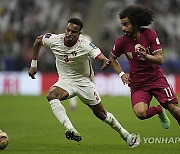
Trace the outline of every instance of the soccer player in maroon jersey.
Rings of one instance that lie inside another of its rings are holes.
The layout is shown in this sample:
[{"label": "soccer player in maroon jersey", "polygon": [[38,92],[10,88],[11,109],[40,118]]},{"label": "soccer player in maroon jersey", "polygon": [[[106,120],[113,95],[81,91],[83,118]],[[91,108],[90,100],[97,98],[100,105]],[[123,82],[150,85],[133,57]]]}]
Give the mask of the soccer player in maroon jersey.
[{"label": "soccer player in maroon jersey", "polygon": [[[173,90],[171,86],[168,82],[165,76],[163,71],[160,66],[163,61],[162,49],[157,35],[155,31],[144,26],[150,25],[153,20],[154,15],[152,11],[144,6],[138,5],[133,5],[125,8],[120,12],[119,16],[123,32],[126,34],[117,39],[111,52],[109,58],[111,60],[113,68],[122,80],[124,84],[128,84],[131,89],[131,100],[133,109],[135,114],[138,118],[142,120],[147,119],[154,116],[154,115],[158,114],[162,124],[164,128],[168,129],[170,126],[170,122],[163,108],[167,109],[180,125],[180,108],[178,108],[178,101]],[[122,69],[117,60],[122,54],[125,54],[129,62],[130,66],[130,74],[125,74]],[[149,106],[153,96],[157,99],[160,105],[156,106]]]}]

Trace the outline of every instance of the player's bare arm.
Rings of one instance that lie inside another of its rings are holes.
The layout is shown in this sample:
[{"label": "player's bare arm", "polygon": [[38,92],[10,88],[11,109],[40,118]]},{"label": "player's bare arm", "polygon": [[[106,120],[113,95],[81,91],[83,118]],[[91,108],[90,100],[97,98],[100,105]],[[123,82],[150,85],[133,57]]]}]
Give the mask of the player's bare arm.
[{"label": "player's bare arm", "polygon": [[129,74],[125,74],[122,69],[118,61],[117,62],[117,58],[111,53],[109,57],[110,62],[111,60],[111,66],[112,64],[113,68],[118,75],[119,75],[122,80],[123,84],[129,84],[130,82]]},{"label": "player's bare arm", "polygon": [[160,50],[156,52],[152,55],[151,55],[147,53],[145,48],[142,46],[140,46],[138,51],[141,56],[146,60],[150,62],[155,63],[161,65],[163,63],[163,59],[162,50]]},{"label": "player's bare arm", "polygon": [[37,60],[39,53],[40,50],[42,45],[42,39],[43,35],[39,36],[38,36],[35,41],[33,49],[33,54],[32,59],[31,66],[28,73],[29,73],[29,76],[33,79],[35,79],[35,75],[37,72]]},{"label": "player's bare arm", "polygon": [[103,64],[104,65],[100,68],[103,70],[105,70],[105,69],[110,67],[111,65],[111,61],[108,59],[101,53],[101,54],[96,57],[96,59],[102,62]]}]

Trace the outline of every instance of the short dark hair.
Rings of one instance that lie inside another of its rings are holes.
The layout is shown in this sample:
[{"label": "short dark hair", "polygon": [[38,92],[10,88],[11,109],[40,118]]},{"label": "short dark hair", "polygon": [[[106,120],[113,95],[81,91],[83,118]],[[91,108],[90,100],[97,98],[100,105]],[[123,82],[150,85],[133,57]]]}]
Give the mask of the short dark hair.
[{"label": "short dark hair", "polygon": [[80,31],[83,27],[83,24],[81,20],[77,18],[70,18],[68,21],[68,23],[72,23],[77,25],[80,26]]},{"label": "short dark hair", "polygon": [[119,18],[121,19],[128,18],[133,25],[137,25],[139,28],[143,26],[147,26],[151,24],[151,23],[154,19],[154,12],[148,8],[144,7],[146,6],[140,5],[131,5],[127,7],[122,10],[119,14]]}]

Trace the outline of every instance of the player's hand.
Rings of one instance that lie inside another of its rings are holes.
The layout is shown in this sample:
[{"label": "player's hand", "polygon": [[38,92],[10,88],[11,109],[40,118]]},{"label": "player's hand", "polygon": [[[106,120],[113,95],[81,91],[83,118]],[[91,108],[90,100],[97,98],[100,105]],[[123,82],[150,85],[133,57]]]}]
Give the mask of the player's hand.
[{"label": "player's hand", "polygon": [[28,72],[30,77],[33,79],[35,79],[35,75],[37,72],[37,68],[35,67],[30,67],[29,72]]},{"label": "player's hand", "polygon": [[138,45],[138,47],[135,47],[135,51],[137,52],[140,57],[146,59],[147,53],[145,47],[141,45]]},{"label": "player's hand", "polygon": [[108,69],[106,68],[110,68],[111,64],[111,61],[109,59],[105,62],[104,62],[102,67],[100,68],[103,70]]},{"label": "player's hand", "polygon": [[129,77],[129,74],[124,74],[124,76],[123,74],[121,78],[124,85],[127,84],[129,84],[131,80]]}]

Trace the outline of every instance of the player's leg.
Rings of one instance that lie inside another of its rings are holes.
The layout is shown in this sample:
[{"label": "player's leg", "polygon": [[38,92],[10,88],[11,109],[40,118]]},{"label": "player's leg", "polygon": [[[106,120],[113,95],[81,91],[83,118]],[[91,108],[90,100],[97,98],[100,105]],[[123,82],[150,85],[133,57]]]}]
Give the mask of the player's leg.
[{"label": "player's leg", "polygon": [[154,92],[154,95],[163,107],[168,110],[171,114],[177,121],[180,126],[180,108],[178,106],[178,101],[176,97],[175,93],[172,87],[167,83],[166,82],[167,87],[165,88],[157,89],[156,91],[152,91]]},{"label": "player's leg", "polygon": [[93,87],[83,87],[83,91],[81,90],[82,88],[78,90],[78,96],[82,102],[89,106],[92,110],[95,116],[99,119],[111,126],[114,130],[118,132],[124,140],[128,143],[129,147],[133,148],[139,145],[140,141],[140,136],[138,133],[134,134],[130,134],[127,130],[122,127],[122,126],[113,115],[114,114],[108,113],[110,112],[105,111],[101,102],[101,99],[96,91],[94,86],[90,85]]},{"label": "player's leg", "polygon": [[162,112],[162,107],[160,105],[156,106],[152,106],[150,107],[149,105],[152,98],[152,96],[149,92],[140,90],[141,91],[136,91],[131,93],[131,100],[133,109],[136,116],[138,118],[142,120],[151,118],[152,117],[157,114],[161,114]]},{"label": "player's leg", "polygon": [[180,126],[180,108],[176,105],[178,104],[171,103],[169,104],[168,104],[167,108],[168,110],[171,114],[177,121]]},{"label": "player's leg", "polygon": [[140,134],[138,133],[131,133],[131,134],[124,128],[122,126],[117,120],[112,113],[105,111],[101,102],[95,105],[89,105],[89,106],[92,110],[95,116],[109,125],[117,132],[118,132],[123,139],[128,143],[129,147],[133,148],[139,145],[140,143]]},{"label": "player's leg", "polygon": [[[54,114],[62,125],[66,128],[66,132],[65,134],[67,139],[69,139],[74,140],[79,142],[82,138],[81,136],[74,127],[71,122],[69,118],[66,113],[66,111],[62,104],[61,105],[61,101],[67,99],[69,95],[73,93],[70,87],[67,83],[58,81],[55,85],[50,88],[47,98],[51,106],[52,110]],[[63,88],[60,88],[61,87]]]},{"label": "player's leg", "polygon": [[[153,89],[153,94],[159,102],[161,105],[162,106],[170,112],[173,117],[177,120],[178,124],[180,124],[180,108],[178,106],[178,101],[174,91],[172,87],[169,83],[167,79],[165,78],[160,78],[157,82],[156,84],[162,86],[159,88],[154,90]],[[160,86],[155,86],[158,87]],[[162,87],[163,85],[163,88],[161,88]]]}]

